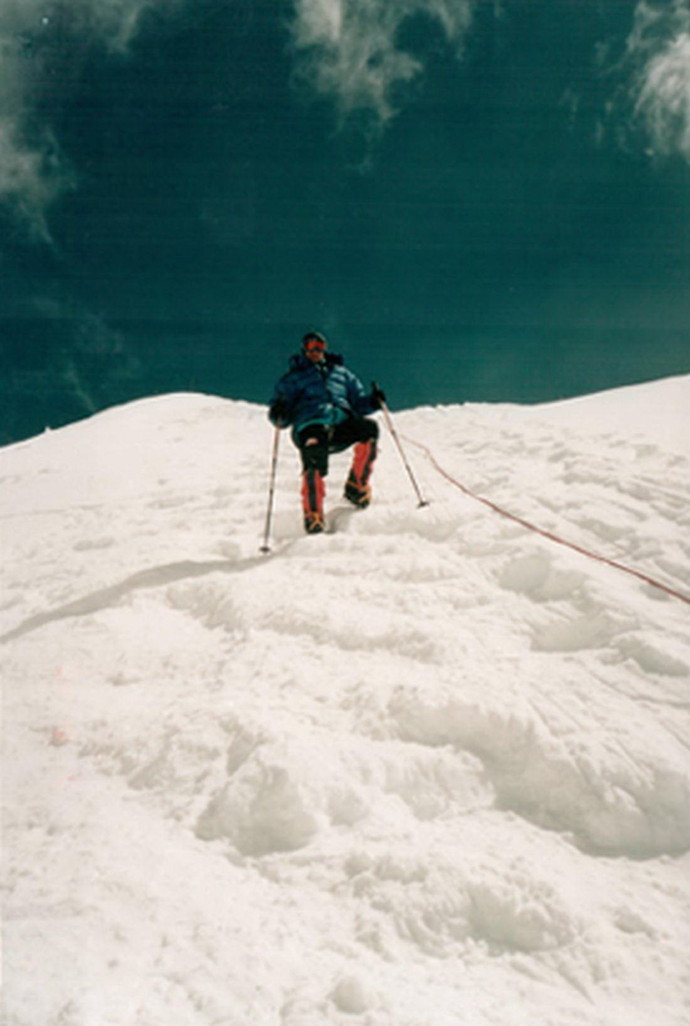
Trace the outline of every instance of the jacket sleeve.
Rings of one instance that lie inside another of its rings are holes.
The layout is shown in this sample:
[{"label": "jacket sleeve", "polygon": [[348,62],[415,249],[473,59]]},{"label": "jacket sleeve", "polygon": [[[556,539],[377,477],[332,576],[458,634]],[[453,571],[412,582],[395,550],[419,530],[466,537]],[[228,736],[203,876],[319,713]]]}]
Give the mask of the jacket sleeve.
[{"label": "jacket sleeve", "polygon": [[366,393],[364,387],[358,377],[347,369],[347,389],[348,401],[354,413],[360,416],[364,416],[374,413],[379,407],[376,402],[370,394]]},{"label": "jacket sleeve", "polygon": [[293,398],[287,375],[278,381],[274,389],[272,397],[269,404],[268,415],[270,422],[276,426],[285,427],[289,426],[292,422],[293,414]]}]

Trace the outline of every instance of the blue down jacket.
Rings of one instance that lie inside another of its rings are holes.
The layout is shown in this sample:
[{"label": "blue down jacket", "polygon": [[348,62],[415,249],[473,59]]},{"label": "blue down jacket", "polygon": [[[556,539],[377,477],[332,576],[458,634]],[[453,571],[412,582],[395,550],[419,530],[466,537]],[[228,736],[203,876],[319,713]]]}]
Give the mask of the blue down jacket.
[{"label": "blue down jacket", "polygon": [[285,410],[281,420],[281,426],[292,426],[293,440],[305,426],[313,424],[336,425],[353,415],[360,417],[375,412],[379,405],[365,391],[359,379],[345,367],[342,356],[328,352],[320,363],[314,363],[301,353],[292,356],[289,363],[289,370],[276,384],[269,408],[269,417],[272,423],[278,423],[273,408],[280,399]]}]

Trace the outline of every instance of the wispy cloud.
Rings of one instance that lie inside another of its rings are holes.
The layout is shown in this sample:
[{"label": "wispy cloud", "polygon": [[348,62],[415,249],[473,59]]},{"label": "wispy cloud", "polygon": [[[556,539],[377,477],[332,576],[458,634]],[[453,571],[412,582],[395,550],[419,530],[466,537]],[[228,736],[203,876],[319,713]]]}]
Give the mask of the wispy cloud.
[{"label": "wispy cloud", "polygon": [[44,241],[50,240],[45,214],[52,201],[71,187],[72,179],[68,162],[63,158],[51,131],[48,127],[30,133],[25,132],[20,118],[0,114],[0,202],[6,203],[28,227],[33,236]]},{"label": "wispy cloud", "polygon": [[655,150],[663,154],[679,152],[690,162],[690,32],[681,35],[670,44],[667,49],[649,62],[637,103],[638,113],[643,117]]},{"label": "wispy cloud", "polygon": [[101,313],[90,309],[53,284],[50,296],[46,293],[14,304],[13,315],[3,321],[3,345],[8,354],[0,380],[0,445],[40,432],[47,425],[58,426],[124,399],[137,392],[142,373],[142,366],[125,334],[110,326]]},{"label": "wispy cloud", "polygon": [[431,20],[442,29],[449,44],[460,49],[472,17],[472,0],[295,0],[293,39],[299,62],[299,70],[317,92],[333,100],[343,120],[355,112],[367,112],[382,126],[396,113],[396,94],[400,87],[417,77],[423,70],[423,61],[401,45],[401,31],[410,19],[421,16]]},{"label": "wispy cloud", "polygon": [[35,237],[47,241],[49,234],[46,215],[52,202],[74,186],[74,173],[50,124],[38,117],[39,106],[48,98],[54,103],[72,86],[84,55],[91,47],[98,46],[114,53],[125,53],[129,44],[140,28],[142,17],[149,9],[174,5],[179,0],[0,0],[0,202],[15,213]]},{"label": "wispy cloud", "polygon": [[636,68],[633,91],[635,117],[644,125],[652,152],[658,155],[682,154],[690,163],[690,0],[675,0],[665,3],[641,0],[636,9],[633,29],[628,40],[628,54]]},{"label": "wispy cloud", "polygon": [[[435,26],[460,56],[471,23],[476,0],[295,0],[292,30],[298,73],[317,94],[333,101],[342,122],[361,112],[369,116],[369,123],[380,129],[395,116],[402,104],[403,88],[424,72],[424,56],[405,45],[407,27],[419,18]],[[608,104],[608,119],[617,125],[618,136],[626,135],[620,120],[624,109],[627,120],[643,131],[644,143],[654,155],[680,154],[690,161],[690,0],[639,0],[632,10],[632,23],[622,56],[609,71],[626,81]],[[495,17],[502,17],[502,7],[496,2]],[[607,55],[600,55],[603,65]]]}]

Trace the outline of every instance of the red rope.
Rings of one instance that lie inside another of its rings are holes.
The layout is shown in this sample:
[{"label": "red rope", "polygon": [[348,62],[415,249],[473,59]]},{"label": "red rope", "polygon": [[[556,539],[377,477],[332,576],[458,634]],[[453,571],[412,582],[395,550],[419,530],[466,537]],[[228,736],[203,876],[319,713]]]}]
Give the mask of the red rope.
[{"label": "red rope", "polygon": [[531,531],[558,544],[569,548],[581,554],[629,574],[657,589],[661,590],[685,603],[690,605],[690,597],[644,573],[620,562],[597,553],[575,543],[566,540],[548,530],[543,529],[520,517],[504,509],[490,500],[473,492],[454,477],[440,465],[428,447],[410,438],[406,438],[411,444],[422,450],[433,466],[443,477],[469,497],[481,503],[501,515]]}]

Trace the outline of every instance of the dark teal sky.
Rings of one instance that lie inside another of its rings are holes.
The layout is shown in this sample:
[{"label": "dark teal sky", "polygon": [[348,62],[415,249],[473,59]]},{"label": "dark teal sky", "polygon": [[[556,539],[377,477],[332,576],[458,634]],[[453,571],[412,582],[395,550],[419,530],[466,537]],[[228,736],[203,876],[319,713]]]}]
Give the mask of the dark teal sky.
[{"label": "dark teal sky", "polygon": [[263,402],[305,329],[319,327],[366,382],[377,377],[394,407],[469,401],[544,401],[690,370],[690,154],[683,152],[683,109],[674,105],[672,72],[690,24],[681,6],[600,0],[507,0],[500,4],[445,0],[436,9],[447,16],[445,27],[429,3],[355,1],[329,43],[309,20],[310,4],[253,0],[164,2],[147,9],[125,41],[117,18],[136,13],[140,0],[114,5],[108,25],[69,14],[69,5],[29,1],[24,15],[1,25],[16,58],[0,89],[14,132],[14,150],[0,147],[6,169],[15,166],[13,184],[3,190],[0,320],[3,356],[3,443],[63,424],[109,404],[156,393],[189,389]]}]

